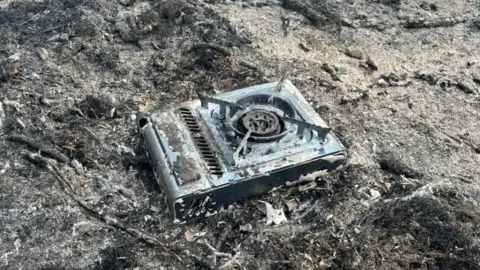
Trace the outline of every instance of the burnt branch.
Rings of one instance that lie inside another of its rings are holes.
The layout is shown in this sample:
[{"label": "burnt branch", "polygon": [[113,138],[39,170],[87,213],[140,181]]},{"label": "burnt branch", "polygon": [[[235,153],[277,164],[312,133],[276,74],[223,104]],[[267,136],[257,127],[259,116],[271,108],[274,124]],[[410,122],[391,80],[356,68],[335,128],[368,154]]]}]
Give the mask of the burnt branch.
[{"label": "burnt branch", "polygon": [[40,153],[55,159],[60,162],[64,163],[68,163],[69,159],[69,158],[60,152],[52,148],[45,147],[40,144],[35,142],[34,140],[23,135],[12,135],[7,137],[6,136],[6,140],[19,143],[26,145],[31,148],[38,150]]},{"label": "burnt branch", "polygon": [[111,226],[121,230],[145,242],[146,243],[166,250],[169,246],[156,237],[139,229],[134,228],[127,225],[111,214],[103,214],[95,210],[94,206],[89,203],[79,196],[76,193],[73,189],[73,185],[70,180],[65,177],[64,173],[62,173],[58,166],[49,160],[37,154],[30,154],[25,155],[26,159],[39,166],[48,170],[55,178],[66,194],[75,202],[89,214],[99,220]]}]

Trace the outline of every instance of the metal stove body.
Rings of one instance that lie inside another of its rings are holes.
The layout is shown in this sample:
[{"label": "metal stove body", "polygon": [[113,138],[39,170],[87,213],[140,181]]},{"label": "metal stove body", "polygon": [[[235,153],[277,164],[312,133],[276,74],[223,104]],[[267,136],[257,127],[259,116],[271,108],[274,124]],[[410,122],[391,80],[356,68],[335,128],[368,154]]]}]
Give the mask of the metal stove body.
[{"label": "metal stove body", "polygon": [[146,111],[137,113],[137,121],[142,141],[153,168],[156,179],[166,194],[168,206],[175,223],[182,223],[199,218],[216,214],[221,208],[248,197],[265,193],[290,181],[294,181],[307,177],[313,178],[343,169],[346,165],[347,153],[345,148],[290,81],[285,80],[222,93],[212,97],[200,95],[198,100],[188,102],[160,111]]}]

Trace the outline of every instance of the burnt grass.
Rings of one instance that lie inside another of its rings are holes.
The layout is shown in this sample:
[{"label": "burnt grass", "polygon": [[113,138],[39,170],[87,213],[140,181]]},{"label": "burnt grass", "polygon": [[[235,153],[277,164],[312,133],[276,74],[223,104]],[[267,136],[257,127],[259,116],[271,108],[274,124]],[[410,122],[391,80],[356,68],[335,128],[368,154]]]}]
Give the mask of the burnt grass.
[{"label": "burnt grass", "polygon": [[[478,65],[456,46],[446,48],[458,58],[441,61],[430,53],[449,40],[464,40],[464,47],[473,52],[477,45],[467,38],[479,38],[478,19],[455,28],[400,30],[351,29],[341,19],[364,20],[368,14],[381,19],[387,14],[407,13],[419,6],[411,1],[385,1],[357,4],[344,2],[284,0],[279,6],[239,6],[238,0],[226,6],[223,1],[119,0],[53,0],[49,1],[8,1],[0,4],[0,99],[5,117],[0,120],[0,269],[218,269],[231,258],[219,256],[214,264],[211,250],[204,242],[236,259],[226,269],[480,269],[478,190],[478,148],[480,137],[474,127],[479,106],[478,95],[464,93],[452,84],[462,78],[473,89],[479,89],[473,80]],[[239,203],[213,217],[183,226],[173,226],[164,203],[164,194],[155,181],[151,168],[140,147],[133,116],[137,110],[161,108],[197,97],[198,93],[215,93],[277,80],[285,74],[280,65],[289,66],[288,78],[297,86],[350,150],[352,165],[344,172],[318,179],[315,186],[306,190],[298,187],[284,188]],[[81,164],[81,168],[59,163],[62,173],[70,179],[79,195],[93,205],[96,211],[112,214],[129,226],[140,229],[175,247],[166,251],[102,222],[76,204],[48,172],[25,159],[25,155],[43,149],[54,150]],[[394,63],[401,71],[409,71],[405,63],[420,69],[433,69],[427,76],[449,80],[445,87],[419,80],[402,88],[375,84],[393,59],[383,59],[377,54],[407,55],[419,45],[434,44],[420,53],[433,62],[409,62],[400,56]],[[257,200],[269,201],[275,208],[284,208],[288,222],[277,226],[265,225],[264,205]],[[345,44],[367,48],[371,39],[375,43],[369,55],[377,62],[341,57]],[[444,1],[430,1],[414,14],[449,14]],[[23,144],[3,140],[10,135],[25,135],[41,149],[32,149]],[[322,69],[328,61],[342,79],[338,82]],[[280,18],[286,14],[291,22],[284,37]],[[390,183],[386,193],[375,181]],[[298,204],[289,210],[287,203],[293,201]],[[468,2],[464,9],[479,8]],[[378,191],[380,197],[375,199],[371,189]],[[433,185],[444,180],[450,185]],[[247,19],[257,13],[254,22]],[[397,40],[399,34],[407,41]]]}]

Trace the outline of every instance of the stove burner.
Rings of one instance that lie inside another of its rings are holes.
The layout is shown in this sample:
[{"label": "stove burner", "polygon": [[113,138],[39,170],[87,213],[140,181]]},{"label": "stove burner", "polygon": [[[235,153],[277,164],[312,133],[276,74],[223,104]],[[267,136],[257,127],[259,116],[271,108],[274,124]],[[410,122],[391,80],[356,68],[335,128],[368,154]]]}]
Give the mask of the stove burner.
[{"label": "stove burner", "polygon": [[270,111],[258,109],[259,110],[253,110],[246,113],[237,121],[241,124],[241,132],[251,130],[253,136],[258,136],[263,137],[270,136],[278,134],[282,131],[282,127],[279,120],[278,116],[274,113]]},{"label": "stove burner", "polygon": [[310,179],[336,171],[345,169],[347,157],[346,149],[290,81],[286,80],[280,84],[276,82],[240,89],[211,96],[199,94],[199,100],[188,101],[171,108],[139,112],[136,116],[139,135],[158,182],[161,186],[175,223],[184,223],[214,215],[230,205],[252,196],[258,196],[291,181]]},{"label": "stove burner", "polygon": [[244,138],[246,134],[251,131],[248,141],[262,142],[266,142],[278,140],[287,134],[286,124],[282,117],[295,117],[295,110],[290,103],[278,97],[273,98],[269,103],[269,95],[261,94],[257,94],[244,97],[231,104],[225,104],[225,111],[226,121],[228,125],[240,138]]}]

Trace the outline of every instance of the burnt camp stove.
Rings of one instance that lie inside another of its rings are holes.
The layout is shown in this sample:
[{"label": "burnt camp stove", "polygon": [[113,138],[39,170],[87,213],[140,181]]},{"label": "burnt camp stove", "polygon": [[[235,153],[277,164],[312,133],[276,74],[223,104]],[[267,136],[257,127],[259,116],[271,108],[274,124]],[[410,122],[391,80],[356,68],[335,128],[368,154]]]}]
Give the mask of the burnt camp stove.
[{"label": "burnt camp stove", "polygon": [[198,100],[184,103],[166,110],[138,113],[137,120],[140,134],[157,180],[166,194],[169,209],[173,216],[175,223],[181,223],[202,217],[214,215],[223,207],[250,196],[263,194],[290,181],[321,176],[344,168],[346,164],[346,149],[290,81],[286,80],[281,82],[270,83],[210,96],[200,95]]}]

